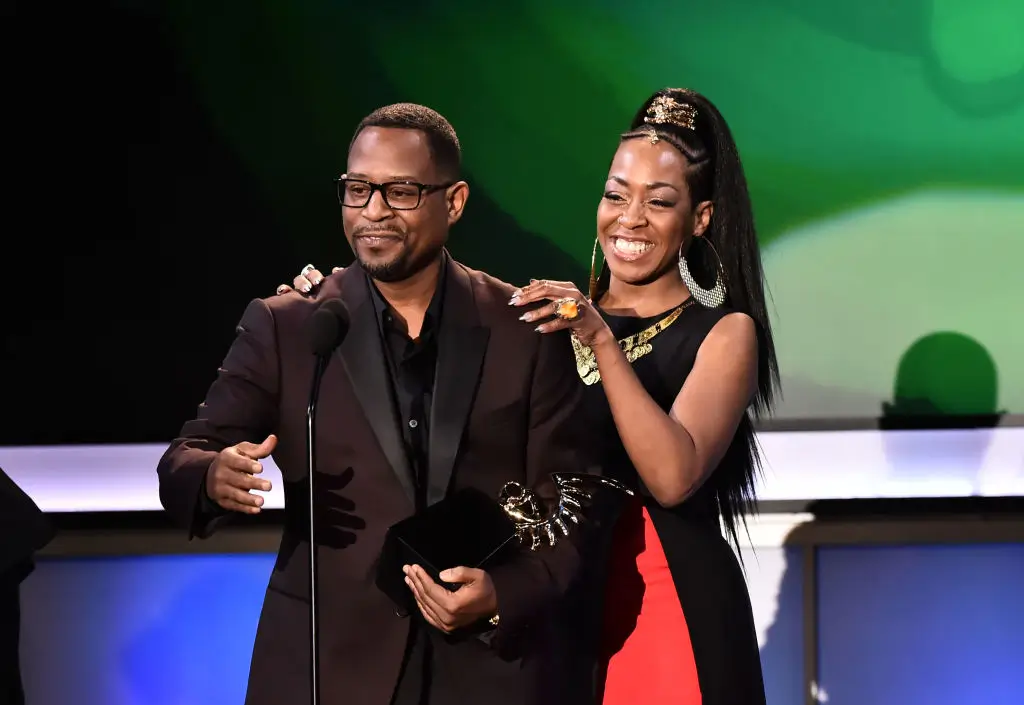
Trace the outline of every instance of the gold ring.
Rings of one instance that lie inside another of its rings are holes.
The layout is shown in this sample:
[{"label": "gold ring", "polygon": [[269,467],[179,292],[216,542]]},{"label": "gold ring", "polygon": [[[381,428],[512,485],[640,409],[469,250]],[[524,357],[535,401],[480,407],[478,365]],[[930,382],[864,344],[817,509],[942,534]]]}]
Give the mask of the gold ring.
[{"label": "gold ring", "polygon": [[556,306],[555,315],[559,318],[567,322],[576,320],[580,316],[581,310],[581,303],[578,299],[571,297],[565,297],[555,301]]}]

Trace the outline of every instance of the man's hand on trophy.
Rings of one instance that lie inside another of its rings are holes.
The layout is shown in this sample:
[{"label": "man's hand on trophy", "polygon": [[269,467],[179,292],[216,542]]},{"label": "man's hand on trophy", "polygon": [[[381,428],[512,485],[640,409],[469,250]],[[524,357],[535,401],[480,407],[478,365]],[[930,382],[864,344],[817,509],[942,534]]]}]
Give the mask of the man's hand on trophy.
[{"label": "man's hand on trophy", "polygon": [[423,617],[433,626],[446,633],[483,621],[493,619],[497,611],[497,598],[493,583],[489,575],[483,570],[464,567],[458,567],[442,571],[439,576],[444,582],[460,584],[459,588],[453,592],[435,583],[420,566],[404,566],[406,582],[412,591]]}]

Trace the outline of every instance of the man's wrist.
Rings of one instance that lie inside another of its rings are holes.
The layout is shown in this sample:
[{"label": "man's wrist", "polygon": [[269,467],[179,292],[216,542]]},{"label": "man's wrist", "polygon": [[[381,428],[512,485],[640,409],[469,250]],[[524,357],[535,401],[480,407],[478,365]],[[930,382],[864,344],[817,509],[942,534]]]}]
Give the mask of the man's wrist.
[{"label": "man's wrist", "polygon": [[210,497],[208,490],[208,478],[212,468],[212,462],[204,474],[201,485],[199,496],[199,509],[200,513],[207,515],[219,513],[222,509],[218,503]]}]

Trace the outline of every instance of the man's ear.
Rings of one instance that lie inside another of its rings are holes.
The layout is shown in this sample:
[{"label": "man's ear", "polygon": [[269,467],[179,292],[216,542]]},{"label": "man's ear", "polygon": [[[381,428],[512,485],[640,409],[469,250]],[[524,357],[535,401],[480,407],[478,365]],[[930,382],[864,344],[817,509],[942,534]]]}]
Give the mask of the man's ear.
[{"label": "man's ear", "polygon": [[445,196],[448,215],[448,222],[449,226],[453,225],[460,220],[469,197],[469,187],[467,182],[463,181],[459,181],[447,188]]}]

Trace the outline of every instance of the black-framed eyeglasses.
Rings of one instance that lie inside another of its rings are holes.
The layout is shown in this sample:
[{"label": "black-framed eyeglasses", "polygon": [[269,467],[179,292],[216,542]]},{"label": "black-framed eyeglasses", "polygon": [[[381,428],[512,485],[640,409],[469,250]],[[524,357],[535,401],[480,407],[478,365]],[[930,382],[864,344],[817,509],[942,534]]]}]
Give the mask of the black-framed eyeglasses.
[{"label": "black-framed eyeglasses", "polygon": [[428,194],[451,187],[455,182],[435,185],[406,181],[397,181],[378,183],[360,179],[351,179],[343,176],[336,179],[338,200],[343,207],[362,208],[369,203],[375,191],[380,191],[387,208],[395,210],[412,210],[419,207],[423,194]]}]

